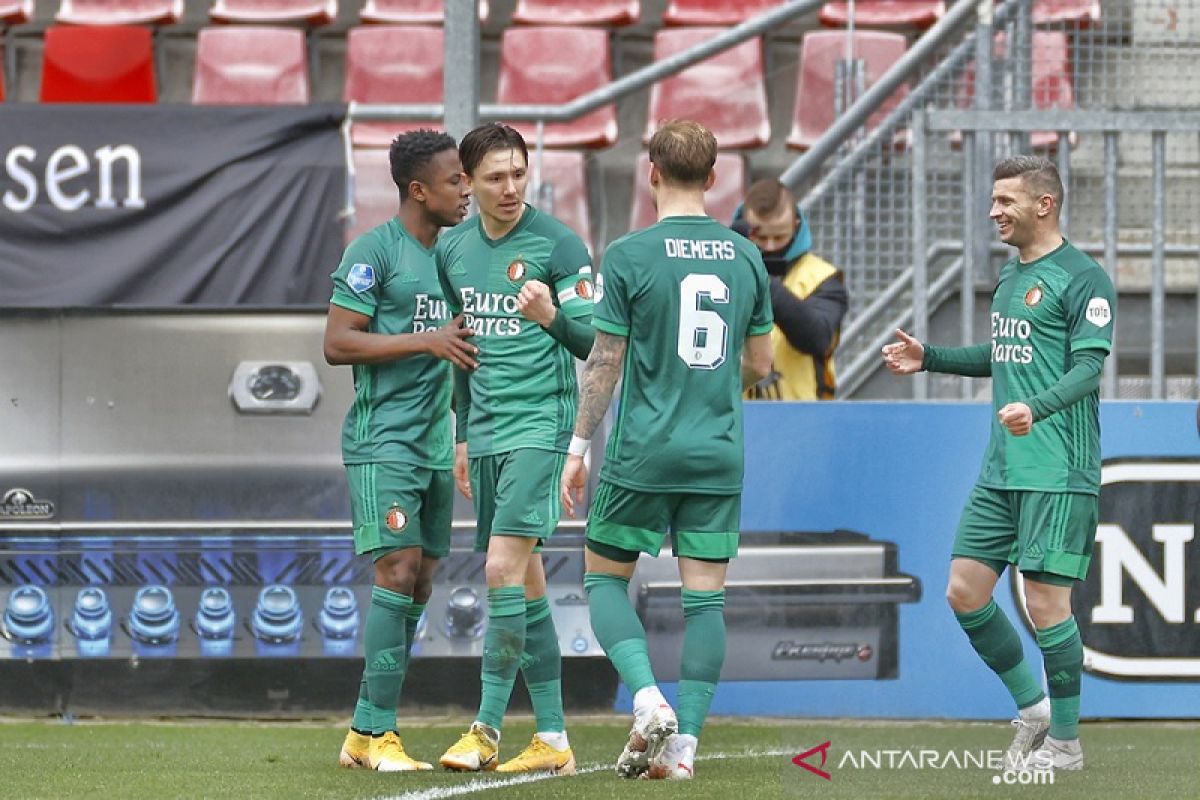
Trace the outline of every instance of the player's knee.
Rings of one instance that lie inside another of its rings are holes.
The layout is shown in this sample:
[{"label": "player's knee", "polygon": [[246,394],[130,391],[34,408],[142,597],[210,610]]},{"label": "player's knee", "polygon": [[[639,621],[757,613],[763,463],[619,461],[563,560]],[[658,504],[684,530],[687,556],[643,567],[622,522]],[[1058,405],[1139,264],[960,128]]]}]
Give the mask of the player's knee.
[{"label": "player's knee", "polygon": [[946,599],[953,611],[961,614],[976,610],[986,605],[989,598],[988,594],[972,586],[968,582],[953,576],[946,587]]},{"label": "player's knee", "polygon": [[417,559],[408,558],[406,551],[398,551],[377,561],[375,565],[375,585],[397,593],[413,596],[417,583],[419,568],[419,550],[416,550]]},{"label": "player's knee", "polygon": [[1025,606],[1031,620],[1037,628],[1042,629],[1050,627],[1060,622],[1070,615],[1069,599],[1065,606],[1050,594],[1028,589],[1030,585],[1026,584],[1025,601]]},{"label": "player's knee", "polygon": [[421,576],[415,582],[411,595],[415,604],[424,604],[428,602],[432,594],[432,579],[428,576]]},{"label": "player's knee", "polygon": [[523,586],[525,581],[525,564],[506,557],[489,554],[485,568],[485,578],[488,586],[492,588],[504,586]]}]

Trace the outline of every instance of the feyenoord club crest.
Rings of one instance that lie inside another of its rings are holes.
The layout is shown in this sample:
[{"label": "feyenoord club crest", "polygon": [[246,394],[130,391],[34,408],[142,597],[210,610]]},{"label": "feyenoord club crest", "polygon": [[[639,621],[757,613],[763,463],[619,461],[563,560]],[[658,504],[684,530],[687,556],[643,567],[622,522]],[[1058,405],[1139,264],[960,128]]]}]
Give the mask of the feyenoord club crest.
[{"label": "feyenoord club crest", "polygon": [[1025,295],[1024,300],[1025,304],[1029,307],[1036,307],[1042,300],[1044,294],[1040,283],[1030,288]]},{"label": "feyenoord club crest", "polygon": [[510,281],[515,283],[522,281],[525,277],[527,269],[526,264],[519,255],[515,260],[510,263],[507,268],[507,276]]},{"label": "feyenoord club crest", "polygon": [[388,528],[395,532],[401,532],[407,527],[408,521],[408,515],[397,503],[393,503],[386,515],[385,522]]},{"label": "feyenoord club crest", "polygon": [[594,293],[593,290],[592,284],[587,278],[583,278],[576,282],[575,289],[577,296],[585,300],[592,299]]}]

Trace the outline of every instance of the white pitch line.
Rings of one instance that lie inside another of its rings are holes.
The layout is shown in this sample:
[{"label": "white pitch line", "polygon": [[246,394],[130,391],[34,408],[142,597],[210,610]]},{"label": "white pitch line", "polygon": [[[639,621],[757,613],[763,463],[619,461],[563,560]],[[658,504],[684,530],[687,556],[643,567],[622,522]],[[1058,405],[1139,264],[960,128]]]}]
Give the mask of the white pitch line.
[{"label": "white pitch line", "polygon": [[[510,778],[494,779],[477,778],[461,785],[409,791],[398,795],[383,796],[380,800],[442,800],[556,778],[562,779],[570,776],[556,776],[541,772],[516,775]],[[736,758],[771,757],[795,754],[793,750],[750,750],[734,753],[719,753],[702,754],[697,756],[697,761],[722,760]],[[576,774],[587,774],[613,768],[611,764],[594,763],[578,768]]]}]

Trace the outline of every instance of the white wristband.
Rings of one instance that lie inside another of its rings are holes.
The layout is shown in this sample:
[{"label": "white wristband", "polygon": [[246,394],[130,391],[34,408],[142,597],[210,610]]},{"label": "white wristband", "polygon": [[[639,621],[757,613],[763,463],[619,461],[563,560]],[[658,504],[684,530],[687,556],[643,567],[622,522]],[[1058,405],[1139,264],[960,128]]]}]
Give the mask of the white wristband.
[{"label": "white wristband", "polygon": [[582,457],[589,451],[591,441],[575,435],[573,435],[568,448],[568,452],[570,455]]}]

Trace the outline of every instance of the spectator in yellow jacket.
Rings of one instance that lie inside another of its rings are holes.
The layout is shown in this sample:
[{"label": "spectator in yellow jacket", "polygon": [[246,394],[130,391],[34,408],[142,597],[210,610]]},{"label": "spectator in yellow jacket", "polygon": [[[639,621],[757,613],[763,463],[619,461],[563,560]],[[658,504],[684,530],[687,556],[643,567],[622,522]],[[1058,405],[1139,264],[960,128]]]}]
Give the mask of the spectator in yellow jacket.
[{"label": "spectator in yellow jacket", "polygon": [[775,325],[772,335],[775,357],[771,375],[745,393],[748,399],[801,400],[831,400],[835,396],[836,382],[833,354],[839,340],[841,325],[848,306],[848,296],[841,272],[811,252],[812,236],[808,225],[792,193],[776,179],[764,179],[754,183],[734,215],[733,229],[748,237],[761,251],[770,279]]}]

